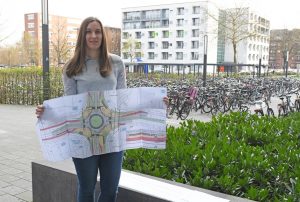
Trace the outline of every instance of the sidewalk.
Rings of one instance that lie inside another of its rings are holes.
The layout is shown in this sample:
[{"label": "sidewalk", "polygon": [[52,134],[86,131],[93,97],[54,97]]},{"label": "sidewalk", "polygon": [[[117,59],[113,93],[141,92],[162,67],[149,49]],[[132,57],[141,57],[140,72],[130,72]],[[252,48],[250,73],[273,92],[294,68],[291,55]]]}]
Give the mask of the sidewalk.
[{"label": "sidewalk", "polygon": [[42,155],[40,149],[38,140],[35,133],[35,127],[34,127],[36,119],[34,113],[35,107],[31,106],[4,105],[0,105],[0,182],[0,202],[28,202],[32,201],[31,162],[34,160],[38,160],[42,159]]}]

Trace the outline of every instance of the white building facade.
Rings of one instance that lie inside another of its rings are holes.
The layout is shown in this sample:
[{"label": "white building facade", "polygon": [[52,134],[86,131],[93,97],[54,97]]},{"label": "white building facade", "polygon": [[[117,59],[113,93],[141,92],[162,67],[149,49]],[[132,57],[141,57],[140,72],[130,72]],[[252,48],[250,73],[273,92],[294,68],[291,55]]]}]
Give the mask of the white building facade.
[{"label": "white building facade", "polygon": [[[141,61],[147,63],[178,64],[184,64],[203,63],[204,50],[204,46],[207,45],[207,63],[216,63],[217,57],[217,39],[216,35],[217,23],[216,21],[208,17],[208,12],[213,12],[217,14],[218,10],[207,1],[201,1],[197,2],[191,2],[171,4],[156,5],[140,7],[122,8],[122,25],[121,48],[121,56],[125,62],[134,62]],[[127,48],[130,43],[134,44],[132,48]],[[207,35],[207,42],[203,41]]]},{"label": "white building facade", "polygon": [[[247,38],[241,41],[237,45],[237,64],[252,64],[259,65],[259,59],[261,59],[261,65],[268,65],[269,57],[269,53],[270,31],[270,21],[265,18],[260,16],[253,11],[249,8],[247,8],[247,12],[245,18],[248,18],[248,23],[244,25],[246,26],[245,30],[248,30],[249,33],[255,33],[255,35]],[[225,39],[224,57],[224,62],[233,62],[234,53],[232,43],[227,39]],[[246,71],[252,71],[250,67],[243,69]]]}]

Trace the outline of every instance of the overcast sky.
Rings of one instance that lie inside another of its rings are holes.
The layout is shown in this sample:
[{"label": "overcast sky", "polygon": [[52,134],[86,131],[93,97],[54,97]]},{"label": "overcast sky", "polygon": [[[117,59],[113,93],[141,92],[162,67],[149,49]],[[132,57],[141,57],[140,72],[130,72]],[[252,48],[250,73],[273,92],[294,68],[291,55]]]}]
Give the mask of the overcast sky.
[{"label": "overcast sky", "polygon": [[[191,2],[197,0],[48,0],[49,10],[49,14],[55,14],[69,17],[82,18],[82,19],[89,16],[94,16],[99,18],[105,26],[121,27],[121,8],[141,6],[155,5],[173,3]],[[300,11],[299,0],[285,0],[283,1],[275,0],[214,0],[221,8],[228,7],[232,7],[235,5],[248,5],[262,16],[270,20],[271,25],[271,29],[275,29],[288,28],[286,29],[300,28],[300,21],[299,17]],[[5,42],[9,44],[17,41],[21,39],[22,33],[24,30],[24,14],[27,13],[41,12],[41,0],[0,0],[0,35],[2,36],[4,32],[13,34]]]}]

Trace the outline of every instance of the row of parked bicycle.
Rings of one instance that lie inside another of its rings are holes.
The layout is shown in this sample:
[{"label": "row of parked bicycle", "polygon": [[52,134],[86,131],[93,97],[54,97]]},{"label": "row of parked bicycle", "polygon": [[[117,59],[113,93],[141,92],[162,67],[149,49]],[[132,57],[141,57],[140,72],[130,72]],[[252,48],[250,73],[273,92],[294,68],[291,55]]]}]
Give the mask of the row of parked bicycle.
[{"label": "row of parked bicycle", "polygon": [[215,78],[206,81],[206,85],[204,88],[201,79],[185,81],[181,80],[164,80],[166,79],[157,80],[134,79],[127,83],[135,85],[129,87],[145,86],[165,86],[168,90],[168,95],[170,103],[168,109],[168,116],[171,117],[175,115],[182,120],[186,119],[192,111],[203,113],[208,113],[215,115],[218,113],[227,113],[232,111],[253,112],[260,116],[266,115],[273,116],[275,115],[274,110],[270,104],[272,97],[281,99],[277,106],[277,111],[278,116],[285,116],[294,111],[300,111],[300,100],[299,96],[300,88],[300,80],[288,78],[237,78]]}]

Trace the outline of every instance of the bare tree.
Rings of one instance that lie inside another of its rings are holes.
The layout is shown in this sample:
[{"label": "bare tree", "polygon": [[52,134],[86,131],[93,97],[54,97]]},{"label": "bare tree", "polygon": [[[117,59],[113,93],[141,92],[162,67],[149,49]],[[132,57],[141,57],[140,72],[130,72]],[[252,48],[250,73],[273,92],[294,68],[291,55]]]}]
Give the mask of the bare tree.
[{"label": "bare tree", "polygon": [[249,8],[247,7],[237,7],[236,8],[226,9],[224,10],[220,10],[220,17],[218,21],[218,26],[219,32],[224,39],[231,44],[232,44],[233,52],[233,61],[236,65],[237,61],[237,47],[240,42],[246,39],[251,37],[255,37],[259,35],[256,25],[258,23],[254,21],[253,22],[249,21]]},{"label": "bare tree", "polygon": [[122,52],[126,54],[130,58],[130,62],[134,62],[132,61],[136,58],[141,58],[142,54],[140,48],[141,50],[141,42],[139,42],[133,38],[132,37],[128,37],[125,42],[123,42]]},{"label": "bare tree", "polygon": [[20,50],[18,46],[14,45],[12,47],[12,45],[10,46],[2,47],[0,50],[0,64],[5,64],[9,66],[9,67],[18,66],[20,65]]},{"label": "bare tree", "polygon": [[104,27],[107,37],[109,53],[110,52],[120,56],[121,55],[120,50],[121,32],[120,28]]},{"label": "bare tree", "polygon": [[39,65],[41,62],[41,50],[40,43],[33,37],[28,33],[25,32],[21,42],[21,46],[22,58],[26,64],[33,65]]},{"label": "bare tree", "polygon": [[72,46],[68,44],[68,38],[67,23],[65,18],[57,16],[58,17],[53,18],[52,21],[52,27],[50,39],[51,43],[50,44],[50,51],[52,62],[52,64],[57,64],[58,67],[60,64],[65,62],[68,58],[70,53],[71,47]]},{"label": "bare tree", "polygon": [[1,11],[0,14],[0,46],[2,42],[9,37],[9,34],[2,34],[5,32],[2,32],[6,29],[5,26],[5,21],[6,21],[1,14]]}]

